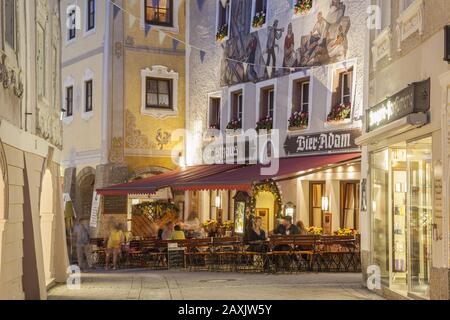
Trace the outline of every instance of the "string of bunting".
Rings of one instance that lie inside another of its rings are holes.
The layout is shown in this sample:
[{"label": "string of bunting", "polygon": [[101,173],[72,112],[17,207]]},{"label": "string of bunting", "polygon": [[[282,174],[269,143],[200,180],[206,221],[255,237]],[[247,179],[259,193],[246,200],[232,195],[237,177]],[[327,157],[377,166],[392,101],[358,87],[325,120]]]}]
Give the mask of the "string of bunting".
[{"label": "string of bunting", "polygon": [[[145,18],[144,20],[139,17],[137,17],[129,11],[116,3],[112,0],[107,0],[113,7],[113,13],[114,19],[120,11],[121,11],[127,14],[129,19],[129,28],[133,28],[137,20],[143,26],[146,38],[153,29],[158,32],[160,44],[164,42],[165,38],[168,37],[172,39],[172,46],[175,51],[180,43],[186,47],[186,50],[189,56],[193,48],[199,52],[200,61],[203,63],[209,50],[195,46],[177,38],[168,32],[163,31],[160,27],[146,23]],[[322,68],[326,65],[301,67],[285,67],[281,66],[277,67],[268,66],[260,64],[247,62],[227,57],[223,58],[229,61],[242,64],[245,72],[249,66],[251,66],[268,69],[267,70],[270,77],[274,69],[284,69],[292,72],[317,68]],[[206,0],[197,0],[197,5],[200,11],[203,9]],[[286,0],[288,4],[286,7],[288,11],[293,8],[293,0]],[[131,7],[135,5],[137,0],[128,0],[128,2]],[[160,0],[152,0],[152,6],[158,6]],[[229,0],[220,0],[223,7],[225,7]],[[178,0],[178,5],[180,6],[183,0]]]}]

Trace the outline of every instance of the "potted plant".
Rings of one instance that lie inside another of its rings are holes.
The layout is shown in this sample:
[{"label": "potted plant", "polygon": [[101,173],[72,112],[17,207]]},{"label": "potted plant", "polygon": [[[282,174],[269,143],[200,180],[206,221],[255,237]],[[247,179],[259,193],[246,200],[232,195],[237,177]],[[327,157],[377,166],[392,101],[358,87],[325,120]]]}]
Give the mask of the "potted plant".
[{"label": "potted plant", "polygon": [[297,0],[294,6],[294,14],[297,15],[304,15],[308,13],[312,8],[312,4],[313,0]]},{"label": "potted plant", "polygon": [[354,236],[358,235],[358,231],[354,229],[348,228],[342,228],[335,232],[335,235],[340,236]]},{"label": "potted plant", "polygon": [[308,127],[309,119],[309,113],[307,112],[294,112],[296,113],[292,114],[289,120],[289,130],[293,131],[306,129]]},{"label": "potted plant", "polygon": [[329,114],[328,113],[327,121],[330,122],[341,122],[350,119],[351,113],[351,103],[341,103],[332,108]]},{"label": "potted plant", "polygon": [[225,39],[228,35],[228,26],[229,25],[225,24],[221,26],[216,34],[216,39],[217,41],[221,41]]},{"label": "potted plant", "polygon": [[323,230],[324,232],[323,228],[319,227],[311,227],[307,229],[307,232],[312,235],[323,235]]},{"label": "potted plant", "polygon": [[257,28],[261,28],[266,22],[266,13],[263,11],[256,13],[252,20],[252,27],[256,29]]},{"label": "potted plant", "polygon": [[263,118],[258,122],[257,121],[256,130],[257,131],[264,130],[269,131],[273,129],[273,118],[269,116],[267,116]]},{"label": "potted plant", "polygon": [[232,233],[234,229],[234,222],[232,221],[225,221],[224,223],[223,221],[222,227],[224,228],[225,232],[225,236],[229,237],[232,236]]},{"label": "potted plant", "polygon": [[242,128],[242,123],[240,119],[232,119],[228,124],[226,128],[228,130],[238,130]]}]

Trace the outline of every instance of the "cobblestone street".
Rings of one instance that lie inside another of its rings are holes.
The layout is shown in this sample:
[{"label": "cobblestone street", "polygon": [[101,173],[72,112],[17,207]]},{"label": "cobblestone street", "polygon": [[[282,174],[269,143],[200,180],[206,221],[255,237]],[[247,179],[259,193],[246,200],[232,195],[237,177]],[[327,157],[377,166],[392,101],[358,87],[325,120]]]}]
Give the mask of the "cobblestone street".
[{"label": "cobblestone street", "polygon": [[246,274],[222,273],[210,273],[204,272],[192,273],[178,272],[119,271],[115,272],[89,273],[82,274],[81,290],[70,290],[64,285],[58,285],[51,289],[49,293],[50,300],[143,300],[243,300],[247,299],[264,300],[336,300],[376,300],[381,298],[362,287],[360,274],[310,274],[288,275]]}]

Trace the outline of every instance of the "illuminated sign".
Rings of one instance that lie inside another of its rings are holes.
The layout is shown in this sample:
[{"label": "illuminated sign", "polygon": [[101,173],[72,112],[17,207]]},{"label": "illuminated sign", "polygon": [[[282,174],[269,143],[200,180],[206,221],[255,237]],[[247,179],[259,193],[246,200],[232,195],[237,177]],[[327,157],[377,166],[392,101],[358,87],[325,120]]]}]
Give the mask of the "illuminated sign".
[{"label": "illuminated sign", "polygon": [[410,114],[423,112],[424,113],[430,110],[430,81],[429,79],[425,81],[414,83],[391,97],[371,108],[367,112],[367,116],[366,120],[367,126],[367,133],[372,131],[402,118]]}]

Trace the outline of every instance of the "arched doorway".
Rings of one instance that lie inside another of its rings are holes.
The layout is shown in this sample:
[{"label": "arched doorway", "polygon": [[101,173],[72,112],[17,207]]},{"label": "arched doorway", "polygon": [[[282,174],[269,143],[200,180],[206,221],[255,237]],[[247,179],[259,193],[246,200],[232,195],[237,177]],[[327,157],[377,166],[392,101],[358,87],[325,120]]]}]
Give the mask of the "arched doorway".
[{"label": "arched doorway", "polygon": [[260,216],[263,221],[263,228],[266,232],[270,232],[276,228],[278,223],[277,219],[281,218],[282,205],[280,192],[277,184],[273,181],[267,181],[267,182],[256,184],[253,187],[251,201],[250,206],[251,204],[252,214],[255,217]]},{"label": "arched doorway", "polygon": [[44,174],[41,187],[40,204],[40,221],[42,244],[44,267],[46,286],[50,283],[54,277],[54,270],[53,266],[54,250],[55,226],[54,222],[55,218],[54,201],[54,190],[51,171],[47,169]]},{"label": "arched doorway", "polygon": [[93,195],[95,183],[95,170],[92,168],[84,168],[80,173],[77,178],[77,186],[75,208],[75,212],[78,219],[90,219]]}]

